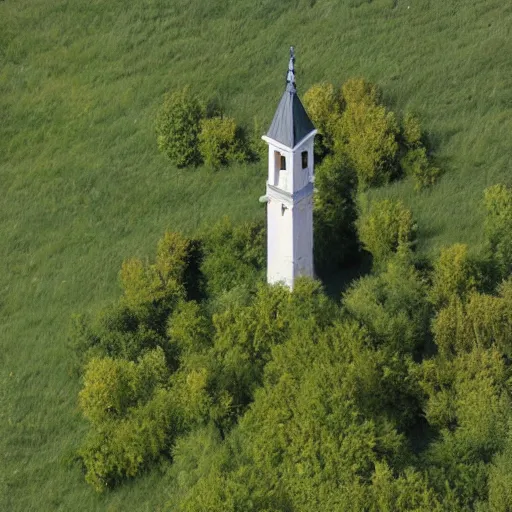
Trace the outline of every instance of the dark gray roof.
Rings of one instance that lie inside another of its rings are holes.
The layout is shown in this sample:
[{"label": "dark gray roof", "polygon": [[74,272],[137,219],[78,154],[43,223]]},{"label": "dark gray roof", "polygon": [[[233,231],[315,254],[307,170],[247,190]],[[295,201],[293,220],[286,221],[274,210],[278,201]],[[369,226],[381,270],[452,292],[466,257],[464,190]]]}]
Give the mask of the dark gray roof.
[{"label": "dark gray roof", "polygon": [[307,135],[312,132],[315,128],[296,93],[286,90],[280,101],[270,127],[267,133],[267,136],[283,144],[288,147],[292,148]]},{"label": "dark gray roof", "polygon": [[267,135],[269,137],[289,147],[294,147],[301,140],[315,129],[296,92],[294,62],[295,64],[294,48],[290,47],[290,57],[286,81],[286,89],[280,101]]}]

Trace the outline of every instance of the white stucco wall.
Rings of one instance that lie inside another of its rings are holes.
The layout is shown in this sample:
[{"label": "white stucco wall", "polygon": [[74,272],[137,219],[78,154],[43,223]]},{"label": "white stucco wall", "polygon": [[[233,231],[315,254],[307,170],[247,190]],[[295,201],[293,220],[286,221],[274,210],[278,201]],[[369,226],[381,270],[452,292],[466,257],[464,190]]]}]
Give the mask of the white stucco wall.
[{"label": "white stucco wall", "polygon": [[[287,148],[274,140],[263,137],[269,145],[269,167],[267,187],[267,279],[269,283],[283,282],[292,289],[296,276],[314,276],[313,257],[313,187],[311,183],[314,175],[313,144],[315,131],[293,148]],[[286,157],[286,171],[281,171],[276,151]],[[302,151],[308,151],[308,166],[302,169]]]}]

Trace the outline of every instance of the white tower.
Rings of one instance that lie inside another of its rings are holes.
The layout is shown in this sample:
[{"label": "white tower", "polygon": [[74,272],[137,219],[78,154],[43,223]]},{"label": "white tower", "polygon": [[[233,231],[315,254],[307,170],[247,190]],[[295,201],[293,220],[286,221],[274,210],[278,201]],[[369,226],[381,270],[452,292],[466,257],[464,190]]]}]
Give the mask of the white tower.
[{"label": "white tower", "polygon": [[294,64],[295,60],[293,47],[291,47],[289,64],[286,81],[286,89],[281,99],[267,134],[262,137],[267,143],[269,148],[268,175],[266,191],[267,211],[267,283],[283,282],[292,289],[297,276],[314,276],[313,259],[313,219],[314,137],[317,132],[298,97],[296,89]]}]

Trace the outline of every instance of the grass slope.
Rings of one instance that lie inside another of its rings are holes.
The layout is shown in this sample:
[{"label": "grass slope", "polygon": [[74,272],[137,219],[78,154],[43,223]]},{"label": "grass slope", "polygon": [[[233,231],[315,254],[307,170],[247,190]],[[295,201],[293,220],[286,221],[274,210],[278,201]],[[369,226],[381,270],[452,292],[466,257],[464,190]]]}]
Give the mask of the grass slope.
[{"label": "grass slope", "polygon": [[191,0],[142,0],[137,3],[66,0],[5,0],[0,3],[0,253],[3,268],[0,277],[0,510],[154,510],[167,500],[169,483],[157,472],[112,492],[97,497],[69,461],[84,429],[76,407],[77,384],[67,373],[66,331],[71,313],[95,309],[118,294],[116,275],[124,257],[152,254],[157,238],[168,228],[195,232],[225,214],[239,220],[263,214],[257,198],[264,190],[265,164],[236,167],[213,174],[206,170],[176,171],[156,150],[152,121],[164,91],[188,84],[206,98],[217,97],[231,115],[251,126],[255,117],[266,128],[282,91],[289,44],[297,47],[298,86],[303,93],[311,83],[326,80],[339,83],[351,76],[363,76],[381,85],[388,103],[400,112],[410,108],[420,116],[447,174],[434,189],[418,194],[407,181],[373,192],[378,196],[401,197],[413,210],[419,224],[422,252],[431,254],[441,245],[461,240],[479,246],[481,215],[479,208],[483,187],[498,182],[510,182],[512,115],[512,4],[498,0],[343,0],[240,0],[236,2]]}]

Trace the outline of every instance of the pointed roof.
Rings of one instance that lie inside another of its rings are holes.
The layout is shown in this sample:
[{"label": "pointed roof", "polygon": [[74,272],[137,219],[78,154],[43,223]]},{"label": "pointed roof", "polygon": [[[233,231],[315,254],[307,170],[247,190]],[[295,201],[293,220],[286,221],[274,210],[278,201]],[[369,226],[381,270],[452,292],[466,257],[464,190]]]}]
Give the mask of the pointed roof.
[{"label": "pointed roof", "polygon": [[292,148],[307,135],[312,132],[315,128],[300,100],[297,94],[296,88],[294,62],[295,64],[294,48],[290,47],[290,57],[286,81],[286,89],[280,101],[270,127],[266,135],[288,147]]}]

